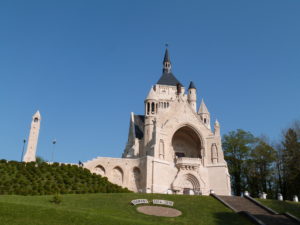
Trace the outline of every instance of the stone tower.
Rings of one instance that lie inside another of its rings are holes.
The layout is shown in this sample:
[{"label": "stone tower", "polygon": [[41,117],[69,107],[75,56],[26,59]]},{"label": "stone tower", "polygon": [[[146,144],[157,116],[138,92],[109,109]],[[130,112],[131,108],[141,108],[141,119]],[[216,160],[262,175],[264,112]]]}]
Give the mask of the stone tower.
[{"label": "stone tower", "polygon": [[33,116],[30,132],[28,140],[27,150],[24,156],[23,161],[25,162],[29,162],[36,161],[36,151],[38,140],[40,126],[41,116],[38,110]]},{"label": "stone tower", "polygon": [[193,82],[191,80],[188,90],[188,101],[192,107],[194,111],[195,112],[196,112],[196,108],[197,108],[196,104],[197,100],[197,95],[196,88]]}]

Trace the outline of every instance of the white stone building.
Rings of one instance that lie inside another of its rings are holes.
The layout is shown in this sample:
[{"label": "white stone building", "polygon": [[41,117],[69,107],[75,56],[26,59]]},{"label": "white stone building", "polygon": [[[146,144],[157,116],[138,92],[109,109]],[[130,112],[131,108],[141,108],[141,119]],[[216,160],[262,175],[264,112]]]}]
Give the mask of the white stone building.
[{"label": "white stone building", "polygon": [[151,88],[149,93],[145,100],[145,111],[144,115],[136,115],[131,112],[128,140],[126,147],[121,158],[117,158],[99,157],[85,163],[84,166],[93,172],[107,177],[112,182],[137,192],[158,193],[199,194],[208,195],[212,189],[216,194],[225,195],[231,195],[230,178],[228,172],[227,164],[224,159],[221,143],[220,128],[218,121],[215,122],[213,131],[211,128],[210,114],[203,100],[198,110],[196,105],[197,101],[197,95],[195,86],[192,81],[186,91],[184,87],[175,77],[171,71],[171,64],[168,52],[166,48],[163,64],[163,74],[155,85]]}]

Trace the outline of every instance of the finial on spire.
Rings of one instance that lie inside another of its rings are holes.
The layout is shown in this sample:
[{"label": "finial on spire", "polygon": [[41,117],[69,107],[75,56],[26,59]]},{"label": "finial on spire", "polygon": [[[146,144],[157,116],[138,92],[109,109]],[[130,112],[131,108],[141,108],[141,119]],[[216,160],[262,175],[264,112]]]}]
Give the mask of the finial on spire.
[{"label": "finial on spire", "polygon": [[220,136],[220,125],[217,119],[216,120],[214,126],[214,133],[216,136]]},{"label": "finial on spire", "polygon": [[216,127],[220,127],[220,125],[217,119],[216,120],[214,126]]}]

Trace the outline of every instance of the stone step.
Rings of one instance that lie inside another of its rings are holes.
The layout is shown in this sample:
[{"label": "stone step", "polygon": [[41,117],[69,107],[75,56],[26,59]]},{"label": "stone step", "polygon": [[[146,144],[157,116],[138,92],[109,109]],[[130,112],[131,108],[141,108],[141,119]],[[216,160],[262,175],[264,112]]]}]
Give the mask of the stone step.
[{"label": "stone step", "polygon": [[218,196],[238,211],[246,211],[252,214],[256,213],[257,214],[271,215],[271,213],[266,210],[262,208],[257,206],[256,204],[245,198],[234,196]]},{"label": "stone step", "polygon": [[217,196],[225,202],[232,207],[237,210],[237,212],[245,211],[249,213],[267,225],[299,225],[298,223],[286,216],[281,214],[275,214],[256,204],[252,201],[248,199],[243,197],[233,196]]}]

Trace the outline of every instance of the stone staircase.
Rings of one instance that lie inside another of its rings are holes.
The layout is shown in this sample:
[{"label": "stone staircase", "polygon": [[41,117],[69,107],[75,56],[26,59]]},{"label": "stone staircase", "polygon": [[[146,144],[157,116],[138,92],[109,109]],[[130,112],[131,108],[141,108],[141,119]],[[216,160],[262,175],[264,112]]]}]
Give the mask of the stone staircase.
[{"label": "stone staircase", "polygon": [[258,202],[252,198],[247,196],[243,197],[231,196],[219,196],[212,194],[213,198],[214,197],[233,210],[238,213],[246,215],[250,219],[257,224],[264,225],[299,225],[300,221],[296,218],[289,214],[279,214]]}]

